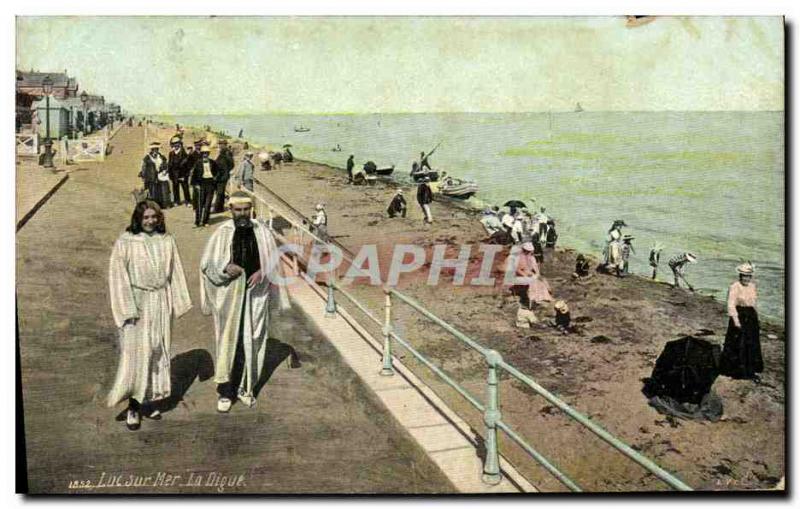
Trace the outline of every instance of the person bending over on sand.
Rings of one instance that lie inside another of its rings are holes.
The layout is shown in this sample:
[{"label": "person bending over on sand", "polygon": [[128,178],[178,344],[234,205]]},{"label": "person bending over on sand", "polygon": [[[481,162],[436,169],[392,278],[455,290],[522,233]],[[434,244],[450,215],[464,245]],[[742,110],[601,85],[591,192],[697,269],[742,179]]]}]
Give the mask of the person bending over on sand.
[{"label": "person bending over on sand", "polygon": [[417,191],[417,200],[423,211],[426,223],[431,224],[433,221],[430,204],[433,202],[433,194],[429,184],[430,178],[426,176],[418,186]]},{"label": "person bending over on sand", "polygon": [[583,280],[587,279],[591,277],[589,260],[588,262],[583,254],[578,254],[576,258],[575,272],[572,274],[572,278],[578,280]]},{"label": "person bending over on sand", "polygon": [[727,308],[729,319],[728,327],[720,360],[720,374],[737,379],[751,379],[757,382],[760,380],[759,373],[763,372],[763,361],[760,342],[760,325],[756,309],[757,297],[756,285],[752,280],[754,272],[754,266],[748,262],[736,267],[740,278],[729,286]]},{"label": "person bending over on sand", "polygon": [[405,198],[404,198],[402,189],[398,189],[395,194],[390,203],[387,209],[387,212],[390,218],[394,218],[396,215],[400,214],[404,218],[406,217],[407,209],[407,204]]},{"label": "person bending over on sand", "polygon": [[498,234],[505,233],[503,226],[497,214],[499,209],[496,207],[491,207],[484,210],[480,221],[491,241],[495,239]]},{"label": "person bending over on sand", "polygon": [[140,428],[140,412],[153,419],[160,419],[160,412],[153,403],[168,397],[171,391],[170,370],[171,319],[184,315],[192,306],[181,261],[174,237],[167,233],[162,211],[155,201],[146,200],[137,204],[133,212],[130,224],[114,245],[109,264],[109,283],[112,314],[117,328],[120,356],[115,380],[107,399],[108,406],[112,407],[124,400],[128,401],[126,424],[131,431]]},{"label": "person bending over on sand", "polygon": [[232,219],[222,223],[208,240],[200,263],[202,314],[213,316],[214,322],[216,354],[214,379],[218,393],[217,412],[228,413],[236,397],[250,408],[256,404],[256,387],[264,367],[270,315],[271,289],[276,289],[280,310],[290,307],[277,246],[268,226],[262,219],[251,219],[253,201],[246,193],[239,191],[232,194],[229,203]]},{"label": "person bending over on sand", "polygon": [[687,252],[671,258],[668,263],[669,266],[672,271],[674,279],[674,283],[673,288],[680,288],[679,280],[683,280],[690,291],[694,291],[693,287],[689,284],[684,275],[685,266],[688,264],[692,264],[696,263],[697,259],[695,255]]}]

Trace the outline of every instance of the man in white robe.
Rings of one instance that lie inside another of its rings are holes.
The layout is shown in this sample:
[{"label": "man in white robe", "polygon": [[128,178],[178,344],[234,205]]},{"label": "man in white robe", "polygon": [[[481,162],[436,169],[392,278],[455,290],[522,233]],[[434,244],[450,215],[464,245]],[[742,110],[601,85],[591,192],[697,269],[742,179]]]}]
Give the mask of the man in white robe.
[{"label": "man in white robe", "polygon": [[[127,398],[129,406],[126,424],[130,430],[138,429],[140,424],[140,405],[168,398],[171,392],[170,373],[171,319],[185,314],[192,306],[180,257],[173,236],[165,232],[162,212],[154,201],[148,200],[137,204],[129,229],[116,240],[110,259],[109,272],[110,299],[113,317],[118,330],[120,357],[116,378],[107,400],[110,408]],[[151,408],[144,413],[152,418],[160,418],[158,408]]]},{"label": "man in white robe", "polygon": [[228,413],[235,397],[251,408],[255,403],[255,389],[264,366],[269,324],[271,293],[277,298],[280,309],[286,309],[290,307],[277,247],[267,224],[259,219],[251,219],[252,199],[242,191],[232,194],[229,204],[233,219],[225,222],[216,230],[207,243],[201,262],[201,294],[202,312],[214,317],[216,350],[214,379],[218,386],[219,396],[217,410],[222,413]]}]

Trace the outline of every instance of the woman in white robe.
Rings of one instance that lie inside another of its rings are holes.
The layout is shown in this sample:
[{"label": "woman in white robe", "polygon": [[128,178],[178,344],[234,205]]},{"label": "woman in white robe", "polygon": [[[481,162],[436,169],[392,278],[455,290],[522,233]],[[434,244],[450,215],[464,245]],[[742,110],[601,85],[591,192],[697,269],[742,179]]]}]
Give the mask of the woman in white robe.
[{"label": "woman in white robe", "polygon": [[[134,211],[130,226],[115,243],[110,260],[109,277],[111,307],[119,338],[120,356],[116,377],[107,402],[110,407],[127,399],[129,404],[127,422],[129,429],[139,429],[140,405],[167,398],[170,394],[170,363],[171,319],[185,314],[192,306],[180,257],[173,236],[165,232],[163,216],[156,202],[148,200],[139,203]],[[160,413],[155,409],[148,416],[158,418]]]},{"label": "woman in white robe", "polygon": [[[251,221],[257,243],[261,270],[259,280],[249,288],[244,274],[232,278],[225,270],[232,259],[232,245],[235,229],[234,220],[226,221],[213,233],[206,246],[201,262],[201,304],[203,314],[213,315],[215,330],[215,383],[222,384],[230,383],[240,328],[243,338],[244,368],[237,392],[240,400],[248,406],[255,405],[255,387],[263,370],[268,336],[270,308],[270,294],[275,292],[279,309],[289,309],[290,303],[276,244],[267,224],[259,219]],[[229,403],[226,398],[220,398],[226,401],[222,411],[227,411]],[[240,327],[240,321],[243,317],[245,323]],[[231,199],[232,204],[235,200],[235,194]]]}]

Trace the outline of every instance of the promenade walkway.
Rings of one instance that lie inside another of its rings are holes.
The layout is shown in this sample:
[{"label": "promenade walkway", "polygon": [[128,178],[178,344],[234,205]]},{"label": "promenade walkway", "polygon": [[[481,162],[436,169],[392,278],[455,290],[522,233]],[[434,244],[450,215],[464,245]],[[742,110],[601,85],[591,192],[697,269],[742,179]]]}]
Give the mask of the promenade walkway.
[{"label": "promenade walkway", "polygon": [[[213,229],[192,230],[192,210],[184,207],[166,211],[167,229],[175,235],[184,263],[194,308],[173,325],[173,397],[162,421],[145,420],[140,431],[130,433],[116,417],[124,408],[107,409],[103,402],[115,372],[117,360],[116,336],[108,304],[107,265],[112,243],[128,223],[133,203],[129,192],[139,184],[137,176],[143,143],[143,129],[124,127],[113,140],[114,150],[104,163],[87,163],[71,172],[69,179],[17,233],[17,299],[29,489],[31,493],[181,493],[415,493],[454,492],[453,486],[407,434],[385,411],[334,349],[296,308],[276,321],[270,340],[267,383],[254,410],[236,405],[228,416],[215,413],[216,392],[211,378],[213,344],[211,319],[199,313],[199,253]],[[292,369],[287,361],[294,350],[300,365]],[[116,481],[120,486],[97,487],[102,482]],[[238,487],[220,486],[224,479]]]}]

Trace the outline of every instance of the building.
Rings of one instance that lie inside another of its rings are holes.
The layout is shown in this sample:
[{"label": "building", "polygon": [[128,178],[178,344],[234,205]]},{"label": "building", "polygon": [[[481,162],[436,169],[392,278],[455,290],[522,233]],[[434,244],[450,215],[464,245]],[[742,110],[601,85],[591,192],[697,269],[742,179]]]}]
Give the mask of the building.
[{"label": "building", "polygon": [[34,102],[44,97],[43,81],[48,75],[53,82],[52,98],[63,100],[76,97],[78,92],[78,83],[76,79],[68,76],[67,71],[62,72],[46,72],[32,71],[26,72],[17,70],[16,75],[16,130],[32,129],[33,112],[31,108]]}]

